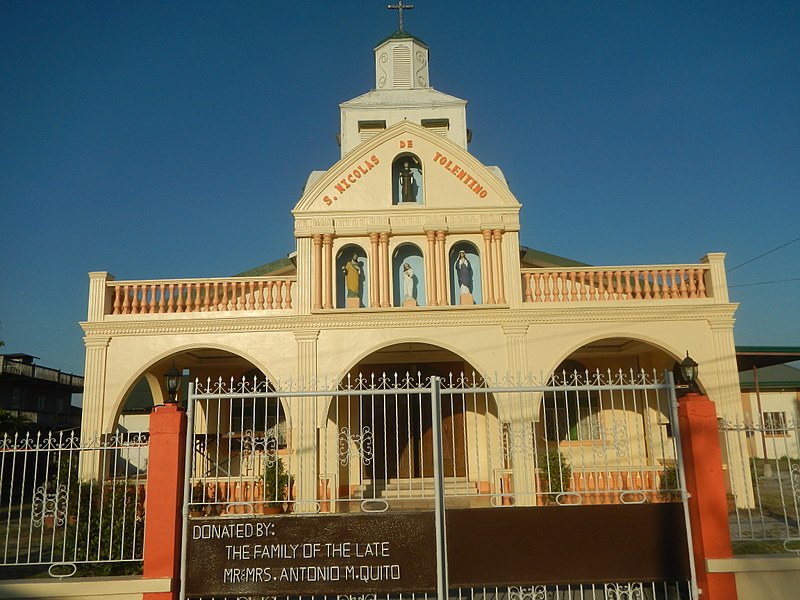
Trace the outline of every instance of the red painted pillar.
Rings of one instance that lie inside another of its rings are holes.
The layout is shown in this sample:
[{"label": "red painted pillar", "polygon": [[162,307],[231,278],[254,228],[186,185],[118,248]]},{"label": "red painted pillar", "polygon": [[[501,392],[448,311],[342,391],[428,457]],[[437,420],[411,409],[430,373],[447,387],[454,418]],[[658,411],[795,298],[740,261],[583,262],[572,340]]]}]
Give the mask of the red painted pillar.
[{"label": "red painted pillar", "polygon": [[183,494],[186,423],[186,413],[173,404],[156,407],[150,417],[150,436],[147,481],[144,562],[144,578],[173,578],[172,592],[144,594],[147,600],[176,600],[179,594],[181,534],[181,514]]},{"label": "red painted pillar", "polygon": [[704,600],[735,600],[737,596],[734,573],[709,573],[706,568],[706,559],[730,558],[732,554],[725,484],[715,405],[708,397],[697,394],[690,394],[679,401],[678,411],[681,440],[684,459],[684,469],[689,500],[689,512],[692,531],[692,544],[699,586]]}]

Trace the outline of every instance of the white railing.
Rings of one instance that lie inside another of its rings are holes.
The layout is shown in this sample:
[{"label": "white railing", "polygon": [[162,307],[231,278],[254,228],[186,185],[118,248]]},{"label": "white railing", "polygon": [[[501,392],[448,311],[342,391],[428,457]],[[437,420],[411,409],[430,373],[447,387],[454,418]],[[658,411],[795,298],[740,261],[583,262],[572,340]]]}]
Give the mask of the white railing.
[{"label": "white railing", "polygon": [[743,461],[729,463],[727,472],[730,490],[729,519],[734,552],[738,554],[754,554],[792,552],[800,555],[800,446],[800,423],[784,420],[763,422],[736,422],[719,421],[724,456],[741,456]]},{"label": "white railing", "polygon": [[[430,380],[421,374],[393,378],[370,374],[363,377],[314,386],[313,391],[262,380],[197,382],[195,392],[195,450],[190,507],[198,516],[265,512],[269,509],[308,512],[343,512],[400,509],[430,509],[434,499]],[[450,507],[527,506],[577,504],[634,504],[680,500],[675,443],[671,430],[667,383],[645,373],[599,373],[561,374],[545,381],[495,384],[472,376],[443,379],[441,397],[443,430],[445,493]],[[320,415],[313,426],[302,420],[309,415]]]},{"label": "white railing", "polygon": [[292,292],[296,277],[256,277],[251,278],[136,281],[110,281],[106,283],[111,295],[109,315],[133,315],[239,311],[292,309],[293,305]]},{"label": "white railing", "polygon": [[[96,575],[123,574],[137,571],[143,554],[145,475],[132,465],[141,464],[140,455],[148,450],[146,436],[117,435],[104,440],[81,440],[73,434],[62,432],[45,436],[24,434],[5,435],[0,442],[0,578],[20,578],[46,572],[55,577],[85,574]],[[81,481],[78,476],[80,461],[92,462],[108,476],[101,481]]]},{"label": "white railing", "polygon": [[707,287],[706,278],[710,271],[708,265],[672,265],[664,266],[591,267],[567,269],[522,269],[522,285],[524,302],[572,302],[694,299],[707,297]]}]

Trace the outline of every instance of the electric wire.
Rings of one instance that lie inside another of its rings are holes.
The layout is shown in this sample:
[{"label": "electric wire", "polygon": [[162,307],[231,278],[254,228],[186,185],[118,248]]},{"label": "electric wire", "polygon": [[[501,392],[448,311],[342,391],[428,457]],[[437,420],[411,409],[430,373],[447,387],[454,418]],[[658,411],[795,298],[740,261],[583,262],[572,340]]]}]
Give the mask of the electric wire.
[{"label": "electric wire", "polygon": [[[785,243],[770,250],[759,255],[729,269],[727,269],[727,274],[741,267],[751,263],[765,256],[796,242],[800,241],[800,237],[798,237]],[[733,285],[728,287],[734,287]]]},{"label": "electric wire", "polygon": [[800,276],[795,278],[777,280],[744,284],[733,285],[729,285],[728,288],[736,288],[758,286],[767,285],[796,281],[800,281]]}]

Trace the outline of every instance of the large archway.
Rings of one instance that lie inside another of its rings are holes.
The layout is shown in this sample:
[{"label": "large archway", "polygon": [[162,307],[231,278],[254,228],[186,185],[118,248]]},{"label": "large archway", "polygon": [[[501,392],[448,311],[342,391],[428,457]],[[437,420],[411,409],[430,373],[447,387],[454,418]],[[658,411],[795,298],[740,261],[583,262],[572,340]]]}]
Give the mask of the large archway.
[{"label": "large archway", "polygon": [[499,448],[488,449],[483,431],[498,424],[497,406],[491,395],[452,394],[442,397],[440,414],[435,416],[431,401],[430,382],[432,377],[440,377],[444,382],[462,381],[462,374],[476,371],[468,361],[450,350],[424,343],[408,342],[382,348],[364,357],[350,369],[345,378],[350,388],[361,392],[332,399],[327,415],[327,428],[331,441],[336,435],[336,443],[321,449],[320,461],[321,471],[330,473],[334,463],[340,497],[347,494],[351,499],[370,498],[410,498],[426,496],[425,484],[431,484],[434,473],[434,418],[441,423],[444,478],[467,494],[487,489],[495,466],[490,463],[488,456],[501,457]]}]

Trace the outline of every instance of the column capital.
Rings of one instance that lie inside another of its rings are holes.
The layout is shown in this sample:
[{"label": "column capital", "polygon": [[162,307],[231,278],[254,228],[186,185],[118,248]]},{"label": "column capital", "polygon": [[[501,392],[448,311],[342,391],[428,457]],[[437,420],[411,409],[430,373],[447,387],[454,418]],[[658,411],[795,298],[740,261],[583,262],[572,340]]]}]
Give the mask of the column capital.
[{"label": "column capital", "polygon": [[109,346],[111,338],[107,336],[84,336],[84,342],[86,349],[101,349],[106,348]]},{"label": "column capital", "polygon": [[319,336],[320,330],[298,330],[293,332],[293,333],[297,342],[313,342],[317,341]]}]

